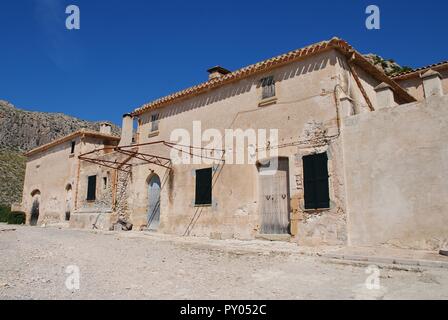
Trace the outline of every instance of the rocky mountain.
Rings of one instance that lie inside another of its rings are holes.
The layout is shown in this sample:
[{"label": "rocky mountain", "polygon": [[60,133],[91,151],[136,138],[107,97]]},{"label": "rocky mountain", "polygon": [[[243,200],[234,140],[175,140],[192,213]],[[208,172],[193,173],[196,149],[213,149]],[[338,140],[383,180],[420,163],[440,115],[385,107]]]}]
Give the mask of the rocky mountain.
[{"label": "rocky mountain", "polygon": [[[83,128],[99,131],[100,122],[91,122],[83,120],[60,113],[31,112],[19,109],[8,102],[0,100],[0,148],[24,152],[39,146]],[[119,127],[113,125],[112,130],[113,134],[118,135],[120,131]]]},{"label": "rocky mountain", "polygon": [[[18,108],[6,101],[0,100],[0,204],[9,205],[14,202],[20,202],[21,195],[22,191],[26,159],[23,155],[23,153],[53,140],[69,134],[82,128],[99,131],[100,122],[91,122],[79,119],[60,113],[50,113],[26,111]],[[112,133],[119,136],[120,128],[112,124]]]},{"label": "rocky mountain", "polygon": [[385,59],[375,54],[370,53],[363,56],[376,67],[382,71],[387,75],[389,76],[393,76],[397,74],[411,70],[411,68],[406,66],[402,66],[395,62],[394,60],[390,59]]}]

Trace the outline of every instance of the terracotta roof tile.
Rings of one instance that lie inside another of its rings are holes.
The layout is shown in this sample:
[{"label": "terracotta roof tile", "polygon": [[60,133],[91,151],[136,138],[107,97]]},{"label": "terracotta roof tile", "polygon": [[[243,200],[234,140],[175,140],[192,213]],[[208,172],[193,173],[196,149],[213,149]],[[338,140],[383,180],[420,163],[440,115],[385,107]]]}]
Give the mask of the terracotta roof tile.
[{"label": "terracotta roof tile", "polygon": [[338,50],[348,57],[353,57],[355,63],[366,70],[381,82],[389,83],[399,97],[406,102],[412,102],[416,100],[396,83],[382,72],[375,67],[349,44],[345,41],[336,37],[329,40],[320,42],[300,49],[294,50],[284,54],[247,66],[230,73],[186,89],[155,100],[134,110],[133,116],[139,115],[149,110],[153,110],[182,99],[201,93],[205,91],[243,78],[256,73],[310,56],[333,48]]},{"label": "terracotta roof tile", "polygon": [[83,129],[81,129],[63,137],[54,140],[48,143],[35,148],[25,153],[25,156],[30,156],[39,152],[45,151],[46,150],[52,147],[68,141],[76,137],[83,135],[105,139],[117,141],[121,140],[120,139],[120,137],[102,133],[95,131]]},{"label": "terracotta roof tile", "polygon": [[401,73],[391,77],[394,80],[401,80],[418,76],[422,73],[430,69],[438,70],[448,68],[448,61],[443,61],[438,63],[418,68],[408,71]]}]

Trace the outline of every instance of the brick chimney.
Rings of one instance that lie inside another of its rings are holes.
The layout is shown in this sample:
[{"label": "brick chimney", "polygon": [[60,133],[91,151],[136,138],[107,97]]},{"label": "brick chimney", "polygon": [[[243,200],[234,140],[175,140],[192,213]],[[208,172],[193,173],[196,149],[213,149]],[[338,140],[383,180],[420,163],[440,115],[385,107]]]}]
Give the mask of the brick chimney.
[{"label": "brick chimney", "polygon": [[232,72],[220,66],[216,66],[207,70],[207,71],[209,74],[209,80],[210,80],[221,77],[222,76],[230,73]]}]

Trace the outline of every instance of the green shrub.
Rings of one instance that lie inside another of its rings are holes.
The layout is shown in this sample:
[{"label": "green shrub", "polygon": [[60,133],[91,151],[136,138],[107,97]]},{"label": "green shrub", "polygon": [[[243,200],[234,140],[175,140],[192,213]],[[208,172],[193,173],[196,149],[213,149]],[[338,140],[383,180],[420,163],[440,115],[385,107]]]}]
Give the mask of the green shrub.
[{"label": "green shrub", "polygon": [[11,212],[9,215],[8,220],[8,224],[12,224],[19,225],[25,224],[26,220],[26,216],[24,212]]},{"label": "green shrub", "polygon": [[4,222],[4,223],[8,222],[8,218],[11,212],[9,206],[1,205],[0,206],[0,222]]}]

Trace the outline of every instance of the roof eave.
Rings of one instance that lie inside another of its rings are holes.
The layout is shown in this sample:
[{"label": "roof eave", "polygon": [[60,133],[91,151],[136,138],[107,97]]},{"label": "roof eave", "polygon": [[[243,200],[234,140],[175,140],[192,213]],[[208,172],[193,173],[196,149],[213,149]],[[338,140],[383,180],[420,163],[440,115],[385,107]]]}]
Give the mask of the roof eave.
[{"label": "roof eave", "polygon": [[121,138],[115,136],[92,132],[92,131],[79,130],[70,134],[55,140],[41,146],[35,148],[25,153],[24,152],[24,156],[29,157],[39,153],[66,142],[71,140],[79,136],[90,136],[99,138],[104,139],[119,141],[120,139]]},{"label": "roof eave", "polygon": [[216,79],[213,79],[208,81],[150,102],[134,110],[131,114],[133,116],[138,116],[151,110],[157,109],[172,103],[187,99],[212,89],[240,80],[249,76],[268,71],[286,64],[305,59],[309,57],[332,49],[336,49],[354,62],[367,71],[379,81],[388,83],[402,100],[406,102],[413,102],[417,101],[414,97],[401,87],[392,79],[372,65],[367,59],[344,40],[335,37],[328,41],[324,41],[271,58],[240,69]]}]

